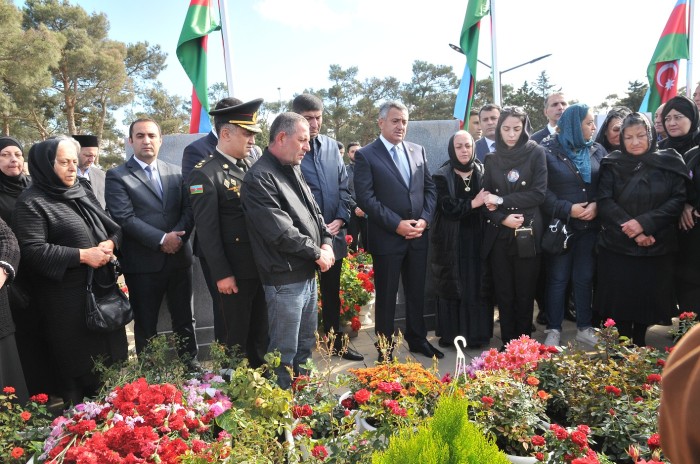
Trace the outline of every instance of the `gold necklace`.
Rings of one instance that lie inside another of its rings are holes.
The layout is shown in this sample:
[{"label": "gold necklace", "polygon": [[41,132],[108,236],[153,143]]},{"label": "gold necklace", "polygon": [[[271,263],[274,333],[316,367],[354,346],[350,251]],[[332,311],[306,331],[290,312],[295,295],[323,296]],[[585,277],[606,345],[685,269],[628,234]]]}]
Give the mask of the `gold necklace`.
[{"label": "gold necklace", "polygon": [[472,177],[471,173],[468,177],[463,177],[462,180],[465,186],[464,190],[465,192],[469,192],[471,190],[470,186]]}]

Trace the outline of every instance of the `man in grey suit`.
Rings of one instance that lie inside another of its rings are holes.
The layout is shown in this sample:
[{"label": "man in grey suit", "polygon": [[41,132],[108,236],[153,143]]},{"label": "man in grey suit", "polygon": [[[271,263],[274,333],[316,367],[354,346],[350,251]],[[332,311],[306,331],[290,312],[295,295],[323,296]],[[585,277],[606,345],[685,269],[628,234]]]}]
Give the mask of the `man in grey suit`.
[{"label": "man in grey suit", "polygon": [[196,360],[197,350],[192,309],[192,249],[188,239],[193,227],[193,219],[180,168],[157,159],[162,140],[160,126],[152,119],[136,119],[129,128],[129,142],[135,154],[124,164],[108,171],[106,178],[106,196],[108,209],[114,220],[121,226],[124,235],[119,257],[129,290],[135,325],[134,330],[137,353],[142,353],[150,338],[157,334],[158,312],[165,295],[171,315],[173,332],[180,337],[179,355],[188,365],[191,370],[199,370]]},{"label": "man in grey suit", "polygon": [[[394,101],[389,101],[380,106],[378,124],[382,133],[379,138],[356,152],[354,179],[357,204],[368,216],[368,235],[366,245],[373,258],[376,294],[376,314],[375,333],[389,339],[393,336],[396,296],[401,274],[406,300],[406,328],[405,337],[411,351],[430,357],[442,358],[443,354],[427,341],[427,333],[423,317],[425,281],[428,246],[427,228],[432,220],[436,205],[436,190],[427,165],[425,150],[422,146],[404,141],[408,119],[408,110],[404,104]],[[379,351],[379,362],[388,361],[392,354]]]},{"label": "man in grey suit", "polygon": [[97,165],[99,154],[99,142],[97,137],[93,135],[75,135],[71,136],[80,143],[81,149],[78,155],[78,163],[77,175],[89,180],[92,189],[102,208],[106,208],[105,195],[105,172],[100,169]]}]

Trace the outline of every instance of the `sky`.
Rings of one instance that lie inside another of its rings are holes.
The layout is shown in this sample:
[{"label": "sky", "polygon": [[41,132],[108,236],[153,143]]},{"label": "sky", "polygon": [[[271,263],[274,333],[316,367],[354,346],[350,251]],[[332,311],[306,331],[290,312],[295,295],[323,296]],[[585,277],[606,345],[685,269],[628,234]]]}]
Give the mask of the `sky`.
[{"label": "sky", "polygon": [[[396,1],[376,0],[227,0],[233,81],[233,95],[245,101],[260,97],[268,101],[287,100],[307,88],[319,89],[329,87],[328,72],[330,64],[338,64],[344,69],[357,65],[360,79],[394,76],[402,82],[410,81],[412,63],[416,60],[451,66],[457,76],[461,77],[466,58],[448,46],[458,42],[468,0]],[[657,41],[677,0],[495,0],[497,69],[504,70],[548,53],[552,55],[540,61],[502,74],[502,83],[519,88],[526,80],[532,85],[542,71],[547,71],[551,83],[562,89],[568,99],[596,106],[612,93],[624,96],[630,81],[646,81],[646,71]],[[175,49],[190,0],[70,0],[88,10],[106,13],[110,23],[110,38],[130,43],[144,40],[159,45],[168,54],[167,69],[158,77],[169,91],[189,99],[191,85],[176,56]],[[209,83],[226,82],[221,33],[217,32],[209,37]],[[482,21],[479,60],[492,64],[490,32],[491,16]],[[694,55],[700,55],[700,15],[695,13]],[[686,84],[686,61],[681,61],[679,88]],[[700,82],[700,64],[695,60],[692,73],[694,83]],[[477,79],[487,78],[491,70],[479,64]]]}]

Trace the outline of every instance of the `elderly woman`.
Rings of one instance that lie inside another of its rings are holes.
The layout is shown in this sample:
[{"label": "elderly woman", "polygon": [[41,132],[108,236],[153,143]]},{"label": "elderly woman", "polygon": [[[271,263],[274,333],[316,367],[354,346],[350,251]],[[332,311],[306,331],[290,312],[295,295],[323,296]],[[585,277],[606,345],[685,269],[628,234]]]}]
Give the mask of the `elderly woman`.
[{"label": "elderly woman", "polygon": [[492,270],[496,301],[498,305],[502,340],[504,345],[521,335],[531,335],[535,292],[540,266],[539,242],[542,232],[543,224],[540,207],[545,198],[547,183],[546,153],[543,147],[528,139],[529,120],[523,109],[518,107],[506,107],[500,114],[496,132],[496,151],[485,157],[485,170],[483,188],[489,192],[485,201],[487,219],[482,256],[488,259]]},{"label": "elderly woman", "polygon": [[625,117],[632,112],[629,108],[620,106],[622,107],[613,107],[608,113],[597,134],[595,142],[603,146],[608,153],[620,149],[621,140],[620,139],[620,131],[622,122]]},{"label": "elderly woman", "polygon": [[620,151],[615,151],[602,160],[598,193],[598,210],[602,225],[598,243],[598,278],[596,304],[601,316],[614,318],[622,335],[629,337],[639,346],[645,345],[645,334],[649,325],[669,320],[675,310],[673,260],[678,247],[676,225],[681,214],[686,196],[685,181],[689,179],[687,169],[680,155],[674,150],[657,150],[655,130],[646,117],[634,112],[624,119],[621,130],[622,147]]},{"label": "elderly woman", "polygon": [[436,214],[430,236],[431,242],[431,269],[438,301],[438,330],[441,336],[438,344],[443,347],[453,346],[454,338],[459,335],[464,336],[469,346],[474,348],[488,345],[493,333],[493,314],[482,299],[481,290],[482,261],[480,256],[483,222],[480,210],[488,193],[481,187],[484,170],[482,163],[475,157],[474,140],[468,131],[457,131],[448,141],[449,160],[433,175],[437,191],[437,203]]},{"label": "elderly woman", "polygon": [[7,223],[10,222],[16,199],[23,190],[29,185],[30,179],[23,171],[24,167],[24,159],[21,144],[15,139],[11,137],[0,137],[0,218]]},{"label": "elderly woman", "polygon": [[594,248],[599,228],[596,199],[600,161],[607,153],[601,145],[592,140],[596,128],[593,115],[586,104],[574,104],[566,109],[557,124],[557,133],[541,145],[547,150],[547,194],[542,208],[543,216],[550,218],[556,218],[568,224],[568,230],[574,234],[569,240],[567,253],[559,255],[545,255],[547,275],[546,280],[547,337],[545,345],[559,346],[564,315],[567,284],[572,280],[574,305],[576,310],[577,340],[591,345],[597,342],[592,323],[592,283],[595,269]]},{"label": "elderly woman", "polygon": [[28,398],[27,390],[15,341],[13,320],[10,311],[7,290],[15,277],[20,255],[18,244],[14,234],[4,220],[0,217],[0,389],[9,386],[14,387],[17,397],[22,405]]},{"label": "elderly woman", "polygon": [[31,304],[39,316],[38,321],[51,349],[50,353],[59,373],[60,390],[66,404],[75,404],[96,392],[98,380],[93,371],[94,359],[101,358],[108,364],[126,358],[127,350],[125,328],[107,334],[90,332],[85,324],[87,267],[96,269],[95,274],[108,273],[105,265],[112,259],[114,249],[120,243],[121,232],[119,226],[107,216],[90,190],[77,179],[78,152],[80,147],[75,140],[62,136],[34,145],[28,154],[33,183],[18,198],[13,218],[13,226],[20,244],[23,271],[30,274],[32,288],[37,289]]},{"label": "elderly woman", "polygon": [[678,305],[681,312],[689,311],[700,312],[700,225],[700,212],[700,140],[700,118],[698,109],[693,101],[684,96],[678,96],[669,100],[664,106],[662,113],[664,126],[668,132],[668,138],[661,144],[667,148],[673,148],[682,155],[690,173],[690,179],[687,185],[687,198],[682,215],[679,222],[679,251],[676,266],[676,293]]}]

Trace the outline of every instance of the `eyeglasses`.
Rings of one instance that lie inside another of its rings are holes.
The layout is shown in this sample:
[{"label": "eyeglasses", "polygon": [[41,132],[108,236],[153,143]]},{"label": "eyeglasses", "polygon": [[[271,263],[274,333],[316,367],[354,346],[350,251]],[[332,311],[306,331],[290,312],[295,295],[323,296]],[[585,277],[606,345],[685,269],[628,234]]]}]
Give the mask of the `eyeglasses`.
[{"label": "eyeglasses", "polygon": [[673,121],[677,123],[683,120],[688,118],[684,115],[680,114],[676,115],[670,116],[666,116],[663,121],[667,123]]}]

